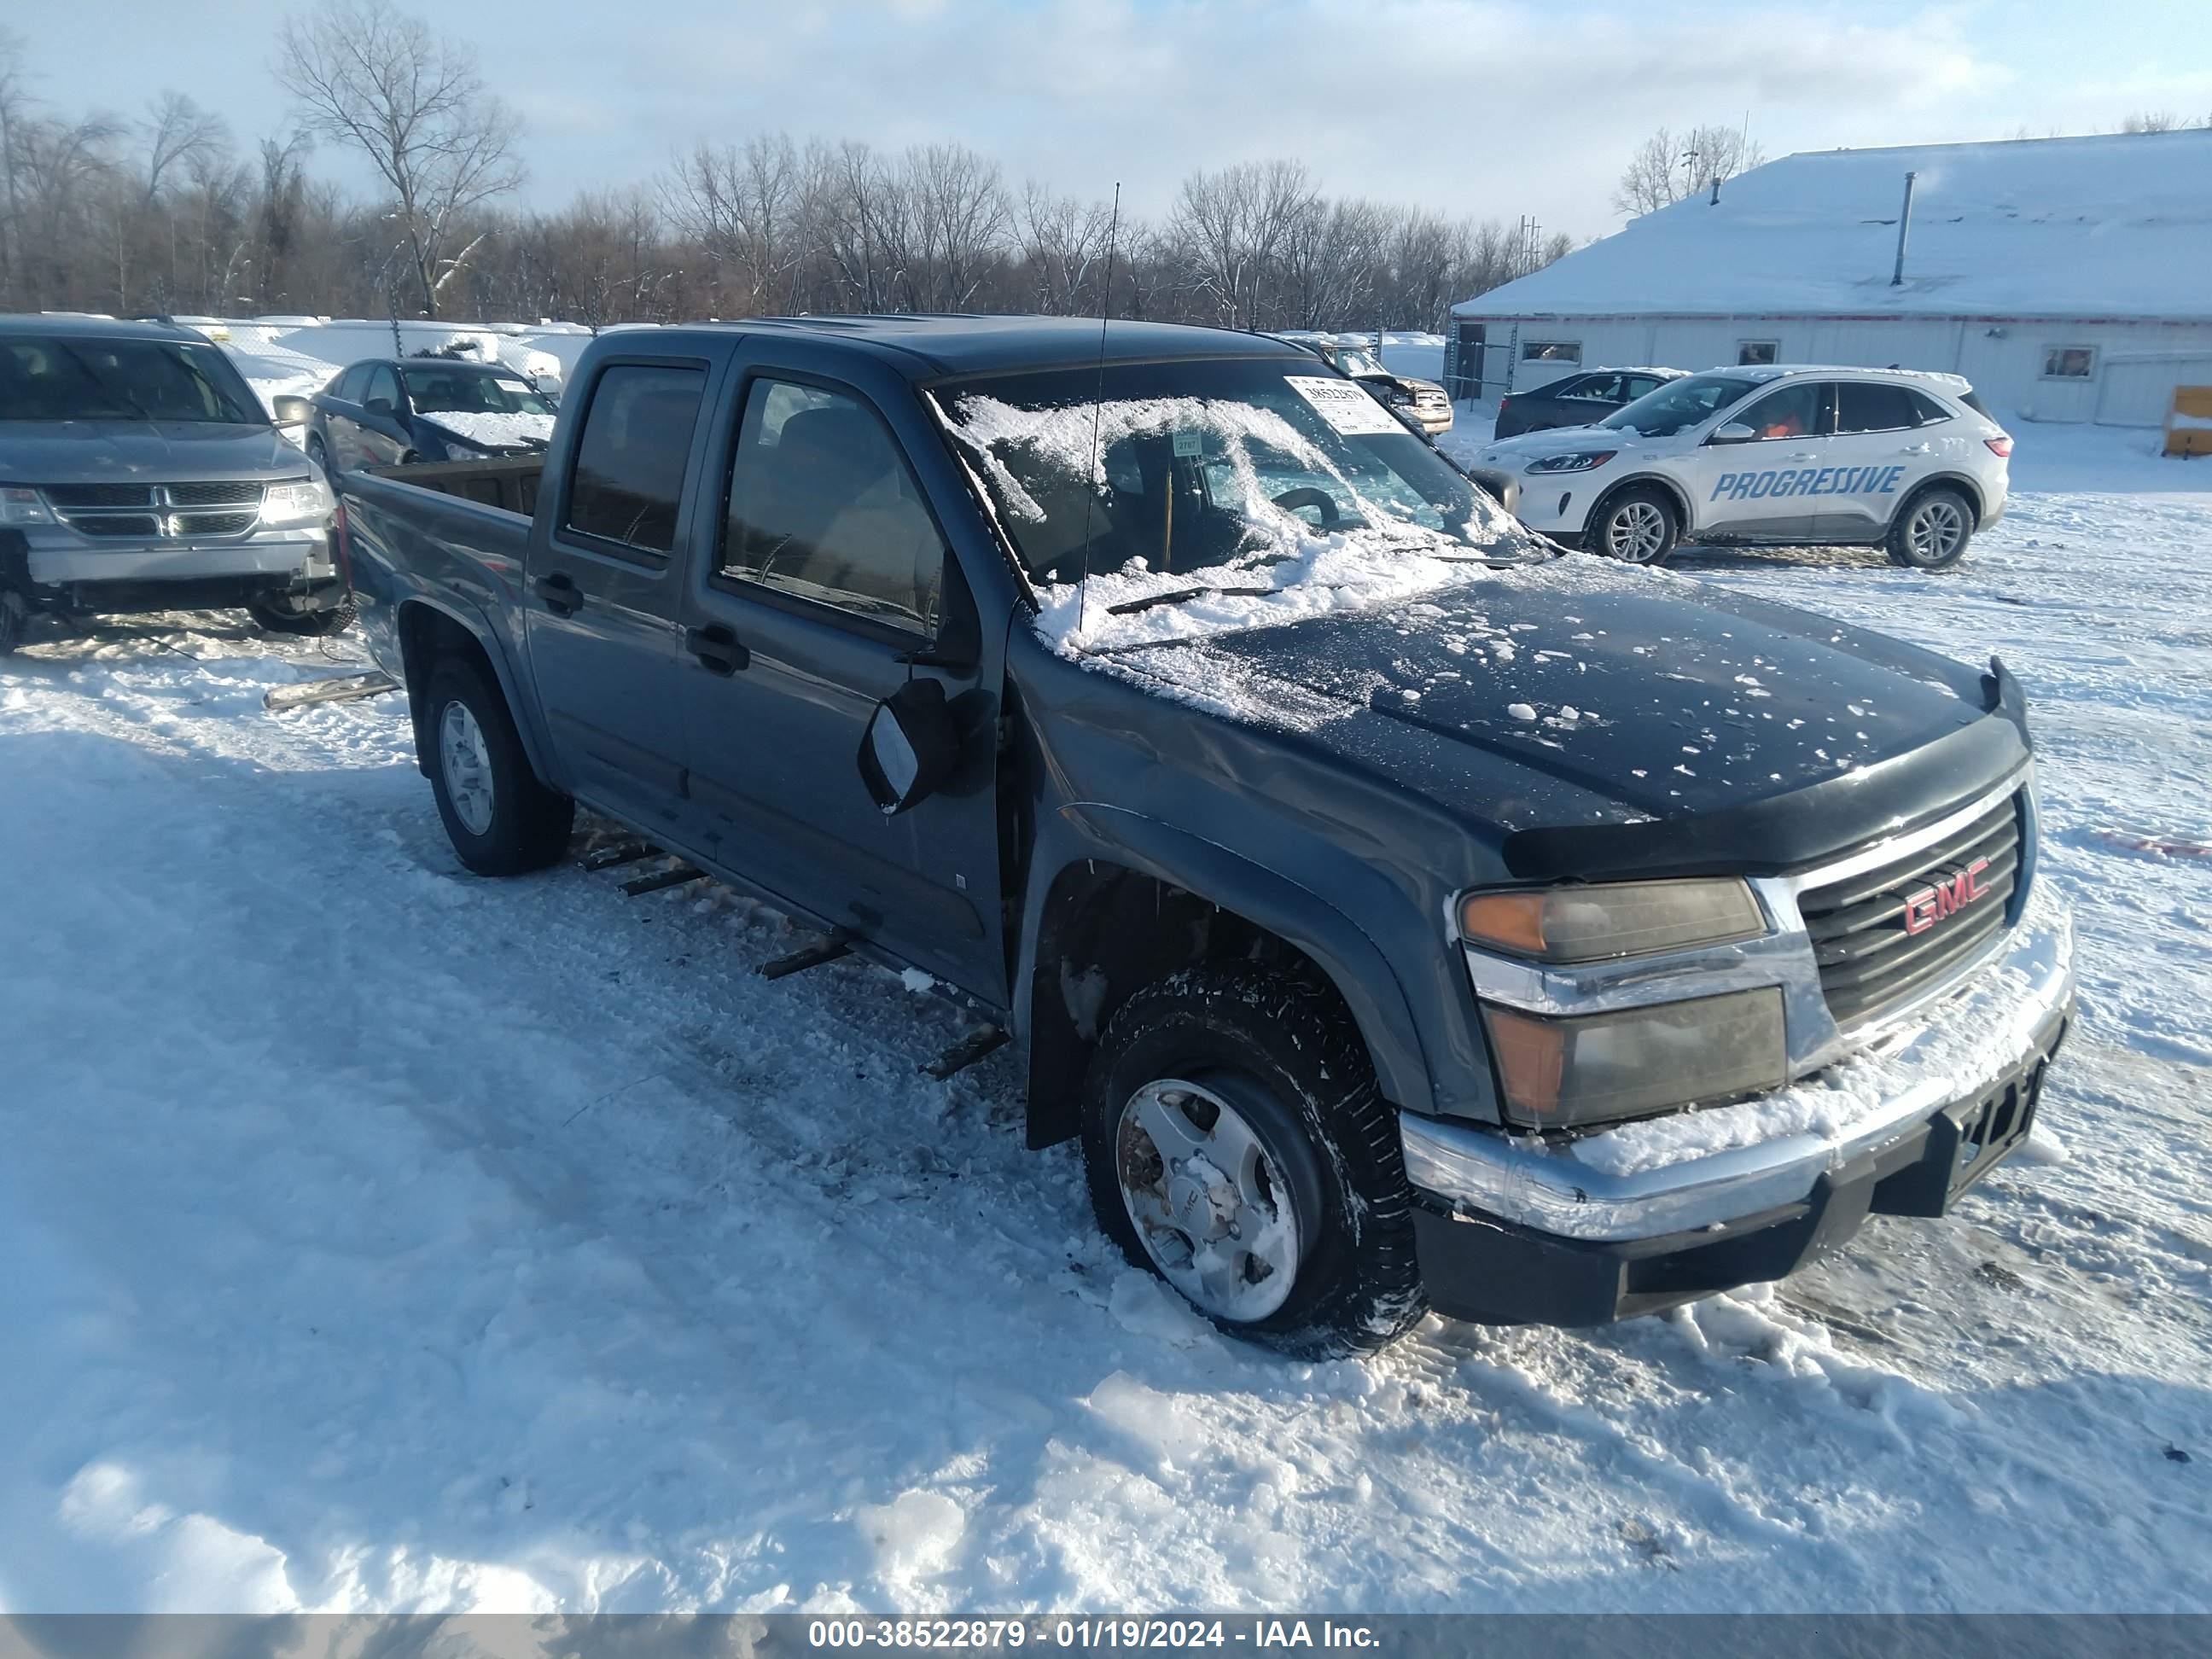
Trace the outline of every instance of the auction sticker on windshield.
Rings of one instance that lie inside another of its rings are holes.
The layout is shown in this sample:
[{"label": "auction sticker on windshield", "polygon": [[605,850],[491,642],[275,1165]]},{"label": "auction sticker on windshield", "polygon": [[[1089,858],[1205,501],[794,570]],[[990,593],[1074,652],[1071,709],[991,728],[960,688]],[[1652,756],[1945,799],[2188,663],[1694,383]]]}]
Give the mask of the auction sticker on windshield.
[{"label": "auction sticker on windshield", "polygon": [[1350,380],[1317,377],[1285,376],[1287,384],[1325,419],[1335,431],[1345,435],[1383,434],[1401,432],[1406,428],[1364,390]]}]

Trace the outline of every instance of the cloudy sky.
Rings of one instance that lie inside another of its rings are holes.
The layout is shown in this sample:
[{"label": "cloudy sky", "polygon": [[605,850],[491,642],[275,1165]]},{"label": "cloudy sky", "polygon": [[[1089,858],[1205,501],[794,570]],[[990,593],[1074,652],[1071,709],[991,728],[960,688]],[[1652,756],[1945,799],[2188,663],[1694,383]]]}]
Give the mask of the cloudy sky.
[{"label": "cloudy sky", "polygon": [[[1164,209],[1185,173],[1242,160],[1298,156],[1332,190],[1510,221],[1524,212],[1582,238],[1614,228],[1611,189],[1629,150],[1660,124],[1748,123],[1765,152],[2108,129],[2135,109],[2212,114],[2212,35],[2201,0],[1973,0],[1933,5],[1905,0],[473,0],[416,9],[482,51],[488,81],[526,115],[531,203],[647,179],[682,148],[766,130],[890,144],[957,139],[1069,192],[1103,197],[1118,178],[1139,211]],[[47,101],[131,113],[165,87],[182,89],[222,111],[244,140],[284,130],[287,103],[267,70],[287,0],[20,0],[9,9]],[[324,155],[319,171],[350,177],[339,157]]]}]

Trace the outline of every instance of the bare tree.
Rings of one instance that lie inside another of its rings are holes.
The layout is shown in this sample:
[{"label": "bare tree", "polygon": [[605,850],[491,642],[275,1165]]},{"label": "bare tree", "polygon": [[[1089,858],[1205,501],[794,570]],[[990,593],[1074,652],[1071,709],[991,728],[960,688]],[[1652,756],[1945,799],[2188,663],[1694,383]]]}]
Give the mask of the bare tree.
[{"label": "bare tree", "polygon": [[447,257],[460,215],[517,187],[524,173],[513,151],[520,125],[514,112],[486,88],[470,52],[379,0],[340,0],[288,21],[282,34],[276,77],[302,105],[306,129],[358,150],[370,160],[392,193],[425,313],[438,315],[440,293],[459,269]]},{"label": "bare tree", "polygon": [[1622,173],[1613,198],[1615,210],[1632,216],[1651,212],[1762,164],[1762,149],[1736,127],[1707,124],[1680,132],[1663,126],[1640,146]]},{"label": "bare tree", "polygon": [[1038,310],[1051,314],[1079,314],[1089,309],[1104,309],[1104,266],[1112,223],[1112,210],[1106,203],[1082,204],[1032,181],[1026,183],[1014,219],[1015,251],[1022,266],[1023,289]]},{"label": "bare tree", "polygon": [[1239,164],[1212,173],[1197,173],[1187,179],[1168,228],[1185,263],[1189,283],[1217,321],[1231,327],[1256,327],[1271,319],[1264,317],[1268,276],[1280,248],[1317,194],[1303,164],[1289,161]]}]

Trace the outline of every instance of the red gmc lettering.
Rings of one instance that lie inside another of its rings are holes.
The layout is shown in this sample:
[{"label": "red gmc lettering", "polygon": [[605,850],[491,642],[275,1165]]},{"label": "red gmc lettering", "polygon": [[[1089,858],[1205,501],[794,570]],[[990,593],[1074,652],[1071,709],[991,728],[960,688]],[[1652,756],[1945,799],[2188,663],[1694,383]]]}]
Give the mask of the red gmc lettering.
[{"label": "red gmc lettering", "polygon": [[1923,933],[1947,917],[1987,896],[1989,890],[1982,878],[1990,864],[1987,858],[1978,858],[1954,878],[1911,894],[1905,901],[1904,909],[1905,924],[1909,935]]}]

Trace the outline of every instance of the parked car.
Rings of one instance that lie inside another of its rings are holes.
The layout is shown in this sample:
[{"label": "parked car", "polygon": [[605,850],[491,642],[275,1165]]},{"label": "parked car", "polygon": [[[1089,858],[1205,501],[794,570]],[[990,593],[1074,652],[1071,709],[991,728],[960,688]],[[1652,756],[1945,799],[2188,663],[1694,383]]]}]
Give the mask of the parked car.
[{"label": "parked car", "polygon": [[1571,374],[1529,391],[1500,396],[1493,436],[1500,439],[1526,433],[1595,422],[1671,380],[1683,377],[1685,371],[1666,368],[1599,369]]},{"label": "parked car", "polygon": [[[315,470],[289,441],[222,349],[191,331],[165,323],[31,315],[0,317],[0,654],[17,647],[33,613],[131,613],[180,608],[243,607],[264,628],[317,635],[343,628],[352,615],[330,538],[333,499]],[[304,419],[302,399],[278,398],[277,421]]]},{"label": "parked car", "polygon": [[339,469],[404,462],[460,460],[542,451],[553,428],[556,404],[529,380],[505,365],[440,357],[368,359],[343,368],[314,398],[305,445],[319,464]]},{"label": "parked car", "polygon": [[1810,366],[1722,368],[1672,381],[1595,424],[1492,442],[1473,464],[1519,473],[1522,485],[1518,516],[1547,536],[1634,563],[1662,563],[1682,541],[1729,545],[1884,545],[1893,562],[1929,570],[1955,563],[1977,531],[1997,520],[2006,507],[2012,441],[1960,376],[1938,373]]},{"label": "parked car", "polygon": [[1281,337],[1320,357],[1341,374],[1358,381],[1378,400],[1432,439],[1451,429],[1454,416],[1449,396],[1441,384],[1396,374],[1384,367],[1375,354],[1363,347],[1345,345],[1320,336],[1291,335]]},{"label": "parked car", "polygon": [[[2039,884],[2025,706],[2014,678],[1771,604],[1552,556],[1412,432],[1285,344],[1220,331],[1054,319],[872,317],[678,327],[595,340],[582,356],[526,517],[501,507],[527,459],[341,473],[367,639],[408,692],[418,758],[459,860],[501,876],[562,860],[579,803],[821,930],[777,975],[851,954],[926,975],[990,1023],[934,1069],[1014,1041],[1034,1146],[1079,1139],[1097,1220],[1114,1242],[1225,1329],[1306,1355],[1378,1347],[1435,1310],[1481,1321],[1597,1324],[1789,1272],[1876,1213],[1936,1215],[2025,1139],[2073,1003],[2069,922]],[[886,1115],[884,1139],[927,1132]]]}]

